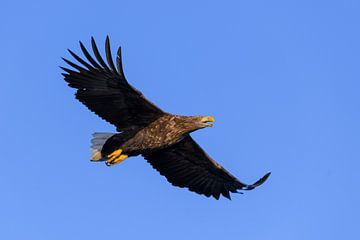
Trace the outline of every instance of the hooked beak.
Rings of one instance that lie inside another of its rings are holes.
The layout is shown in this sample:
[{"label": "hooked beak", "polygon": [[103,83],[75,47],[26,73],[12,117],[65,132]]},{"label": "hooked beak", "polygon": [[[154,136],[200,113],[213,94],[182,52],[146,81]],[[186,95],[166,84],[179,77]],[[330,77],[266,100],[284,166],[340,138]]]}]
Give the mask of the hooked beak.
[{"label": "hooked beak", "polygon": [[207,123],[210,122],[215,122],[215,119],[211,116],[205,116],[207,117],[203,117],[201,120],[201,124],[202,123],[207,127],[211,127],[214,125],[212,124]]}]

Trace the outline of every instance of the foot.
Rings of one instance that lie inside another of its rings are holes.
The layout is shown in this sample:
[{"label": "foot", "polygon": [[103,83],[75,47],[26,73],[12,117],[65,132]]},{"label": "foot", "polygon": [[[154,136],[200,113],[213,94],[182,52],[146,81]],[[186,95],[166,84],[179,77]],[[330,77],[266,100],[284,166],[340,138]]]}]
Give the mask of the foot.
[{"label": "foot", "polygon": [[123,149],[119,149],[114,151],[106,157],[109,159],[107,160],[110,161],[117,158],[121,156],[122,150]]},{"label": "foot", "polygon": [[121,155],[115,158],[114,157],[106,161],[106,165],[108,166],[112,166],[116,164],[120,163],[126,159],[127,157],[128,159],[128,155],[124,154]]},{"label": "foot", "polygon": [[107,156],[108,160],[106,161],[106,165],[108,166],[112,166],[121,162],[127,158],[129,156],[125,154],[120,154],[123,152],[122,149],[117,149],[119,150],[116,150]]}]

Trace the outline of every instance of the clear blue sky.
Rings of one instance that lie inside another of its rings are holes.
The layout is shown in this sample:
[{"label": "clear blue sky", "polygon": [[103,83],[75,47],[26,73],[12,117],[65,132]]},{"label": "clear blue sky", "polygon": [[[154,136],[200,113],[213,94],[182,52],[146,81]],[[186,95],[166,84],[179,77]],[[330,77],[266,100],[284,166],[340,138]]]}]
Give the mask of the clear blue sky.
[{"label": "clear blue sky", "polygon": [[[218,1],[5,1],[1,3],[0,18],[1,39],[0,122],[1,163],[0,174],[0,239],[53,239],[275,239],[359,239],[360,127],[360,56],[360,2],[355,0],[333,1],[298,0]],[[78,40],[89,46],[90,37],[94,36],[102,49],[107,33],[111,40],[113,51],[121,44],[123,51],[124,67],[128,80],[154,102],[167,111],[185,115],[213,115],[217,121],[215,127],[196,132],[193,136],[208,153],[242,181],[252,183],[269,170],[273,174],[263,186],[242,195],[233,195],[233,200],[222,199],[217,201],[172,186],[140,157],[130,159],[112,168],[89,162],[91,134],[96,131],[114,131],[114,127],[101,120],[73,98],[74,90],[67,87],[60,74],[61,57],[68,57],[67,47],[80,54]]]}]

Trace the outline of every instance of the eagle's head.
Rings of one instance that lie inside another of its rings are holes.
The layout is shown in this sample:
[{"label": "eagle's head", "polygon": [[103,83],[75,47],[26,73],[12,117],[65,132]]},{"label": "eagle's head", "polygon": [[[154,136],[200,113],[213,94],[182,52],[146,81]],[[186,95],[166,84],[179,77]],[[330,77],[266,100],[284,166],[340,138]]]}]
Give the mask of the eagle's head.
[{"label": "eagle's head", "polygon": [[210,123],[210,122],[214,123],[215,121],[214,117],[210,116],[195,116],[194,118],[195,122],[194,123],[199,127],[197,128],[211,127],[214,125]]},{"label": "eagle's head", "polygon": [[211,127],[214,125],[209,122],[215,122],[215,119],[211,116],[182,116],[178,119],[177,120],[177,125],[181,127],[184,131],[189,132],[190,132],[207,127]]}]

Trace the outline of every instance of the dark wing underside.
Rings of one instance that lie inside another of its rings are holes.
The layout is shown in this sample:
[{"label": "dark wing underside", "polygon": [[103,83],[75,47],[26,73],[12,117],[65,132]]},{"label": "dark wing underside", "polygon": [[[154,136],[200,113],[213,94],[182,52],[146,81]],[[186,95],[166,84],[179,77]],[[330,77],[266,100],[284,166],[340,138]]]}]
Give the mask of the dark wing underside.
[{"label": "dark wing underside", "polygon": [[109,41],[107,36],[105,46],[107,65],[100,55],[97,47],[93,38],[91,39],[92,47],[96,60],[92,57],[80,41],[80,46],[82,51],[87,60],[85,61],[70,50],[70,53],[82,66],[73,63],[66,59],[63,60],[77,71],[61,67],[65,72],[63,75],[69,86],[77,89],[76,98],[103,119],[116,126],[119,132],[131,128],[144,127],[164,114],[164,112],[145,98],[141,92],[137,90],[128,83],[123,72],[121,57],[121,48],[118,49],[116,61],[116,67],[112,60]]},{"label": "dark wing underside", "polygon": [[198,144],[189,136],[178,143],[168,148],[157,151],[150,154],[144,154],[145,159],[171,183],[175,186],[188,188],[189,190],[199,194],[203,194],[208,197],[212,196],[218,200],[221,194],[230,200],[230,192],[234,193],[238,190],[251,190],[265,182],[271,173],[268,173],[254,184],[250,185],[244,184],[233,176],[204,152]]}]

